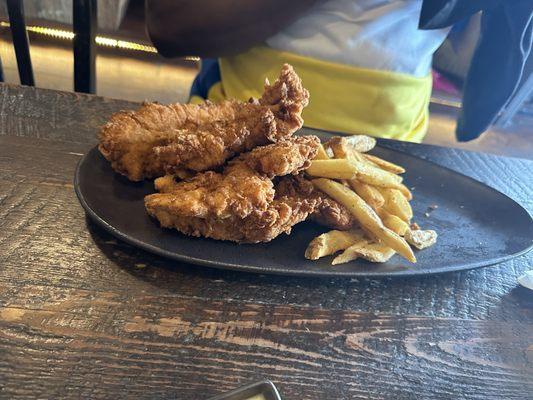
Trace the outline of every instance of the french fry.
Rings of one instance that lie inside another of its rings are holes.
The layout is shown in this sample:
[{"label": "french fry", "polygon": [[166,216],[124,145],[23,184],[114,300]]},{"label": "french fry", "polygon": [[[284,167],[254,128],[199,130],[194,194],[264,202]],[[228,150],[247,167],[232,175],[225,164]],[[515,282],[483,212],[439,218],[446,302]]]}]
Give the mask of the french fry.
[{"label": "french fry", "polygon": [[380,210],[379,215],[382,220],[383,224],[397,234],[401,236],[404,236],[406,232],[409,228],[409,225],[404,221],[395,215],[391,214],[384,210]]},{"label": "french fry", "polygon": [[320,178],[312,180],[316,188],[323,191],[336,201],[344,205],[360,223],[362,227],[371,232],[374,237],[385,245],[391,248],[411,262],[416,262],[416,258],[411,248],[405,240],[389,229],[384,226],[382,221],[373,209],[360,197],[348,188],[339,183],[329,179]]},{"label": "french fry", "polygon": [[330,255],[347,248],[357,242],[364,240],[364,235],[362,231],[354,229],[354,230],[345,231],[333,230],[318,236],[311,241],[306,249],[305,256],[308,259],[314,260]]},{"label": "french fry", "polygon": [[408,201],[398,189],[386,188],[381,188],[380,190],[385,200],[384,209],[390,213],[402,219],[403,221],[408,222],[412,219],[413,215],[412,209]]},{"label": "french fry", "polygon": [[329,178],[336,179],[354,179],[357,173],[357,166],[345,159],[332,159],[328,160],[313,160],[310,166],[304,171],[308,174],[312,176]]},{"label": "french fry", "polygon": [[382,207],[385,201],[383,196],[378,189],[372,186],[354,179],[349,181],[349,184],[356,193],[367,203],[376,211]]},{"label": "french fry", "polygon": [[435,244],[438,236],[434,230],[414,230],[408,229],[405,234],[406,241],[418,249],[421,250]]},{"label": "french fry", "polygon": [[388,188],[398,188],[403,179],[399,176],[386,171],[382,170],[367,163],[343,159],[333,159],[331,160],[318,160],[312,161],[311,165],[305,170],[311,176],[335,179],[353,179],[357,178],[361,182],[376,186]]},{"label": "french fry", "polygon": [[402,183],[397,188],[404,196],[408,201],[412,200],[413,196],[411,191]]},{"label": "french fry", "polygon": [[327,147],[328,150],[332,153],[334,158],[339,159],[345,159],[351,161],[366,162],[362,155],[363,154],[359,152],[354,150],[346,151],[341,147],[337,146],[338,147]]},{"label": "french fry", "polygon": [[401,177],[397,175],[373,166],[370,164],[363,162],[358,162],[352,161],[352,164],[354,164],[356,171],[356,176],[359,181],[366,183],[370,185],[388,188],[398,188],[402,181]]},{"label": "french fry", "polygon": [[384,170],[388,171],[395,174],[400,174],[405,173],[405,169],[402,167],[398,165],[380,158],[376,156],[368,154],[362,154],[362,157],[366,160],[370,162]]},{"label": "french fry", "polygon": [[323,145],[320,145],[318,149],[317,155],[315,156],[314,160],[326,160],[330,158],[325,149]]},{"label": "french fry", "polygon": [[348,262],[356,259],[360,257],[372,262],[382,263],[388,261],[395,253],[395,251],[389,247],[379,243],[365,243],[356,243],[349,247],[331,261],[333,265],[336,265]]},{"label": "french fry", "polygon": [[340,137],[336,137],[332,138],[325,144],[332,149],[336,157],[343,158],[349,158],[348,156],[355,152],[357,153],[366,152],[374,148],[376,144],[376,140],[372,137],[364,135],[351,135],[353,136]]}]

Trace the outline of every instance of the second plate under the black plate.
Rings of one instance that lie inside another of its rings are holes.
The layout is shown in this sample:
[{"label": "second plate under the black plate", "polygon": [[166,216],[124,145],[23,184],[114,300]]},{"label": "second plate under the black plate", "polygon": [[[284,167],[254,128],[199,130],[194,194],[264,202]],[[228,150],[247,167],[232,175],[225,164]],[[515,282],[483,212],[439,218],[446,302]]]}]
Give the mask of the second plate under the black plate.
[{"label": "second plate under the black plate", "polygon": [[[270,243],[245,245],[202,238],[187,237],[174,230],[163,229],[144,211],[143,196],[154,192],[153,181],[134,183],[115,173],[96,147],[85,155],[78,165],[75,178],[75,190],[84,209],[94,221],[120,239],[158,255],[185,262],[219,268],[265,273],[292,275],[338,276],[399,276],[429,274],[468,269],[498,263],[530,249],[533,235],[533,226],[530,215],[513,200],[488,186],[445,168],[402,152],[376,146],[372,153],[406,167],[405,182],[410,187],[414,187],[414,198],[412,202],[414,218],[423,229],[435,229],[439,235],[437,245],[416,253],[419,262],[412,264],[397,256],[382,265],[359,260],[344,265],[332,266],[330,257],[315,261],[305,260],[304,252],[310,240],[326,229],[308,221],[297,225],[290,236],[282,235]],[[439,207],[428,217],[423,215],[431,204]]]}]

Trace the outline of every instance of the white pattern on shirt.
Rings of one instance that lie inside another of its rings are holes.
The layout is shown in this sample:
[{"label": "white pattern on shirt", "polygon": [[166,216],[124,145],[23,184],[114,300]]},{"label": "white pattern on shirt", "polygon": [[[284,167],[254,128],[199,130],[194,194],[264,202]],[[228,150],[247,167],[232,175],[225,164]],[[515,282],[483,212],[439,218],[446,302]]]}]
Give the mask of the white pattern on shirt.
[{"label": "white pattern on shirt", "polygon": [[431,30],[426,31],[418,29],[418,24],[422,0],[330,0],[318,4],[286,29],[267,40],[267,44],[271,47],[314,58],[366,68],[404,73],[420,77],[426,76],[430,71],[433,54],[446,38],[449,29]]}]

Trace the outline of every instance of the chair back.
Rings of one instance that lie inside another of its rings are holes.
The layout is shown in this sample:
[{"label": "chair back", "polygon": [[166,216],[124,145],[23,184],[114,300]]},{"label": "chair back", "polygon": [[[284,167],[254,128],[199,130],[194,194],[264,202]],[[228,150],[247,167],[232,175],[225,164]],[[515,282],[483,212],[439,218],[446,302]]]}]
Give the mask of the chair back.
[{"label": "chair back", "polygon": [[[73,25],[74,37],[73,42],[74,64],[74,88],[75,92],[95,93],[96,89],[95,63],[96,47],[95,41],[97,25],[97,0],[73,0]],[[30,53],[28,36],[26,28],[23,4],[23,0],[7,0],[7,8],[20,81],[21,85],[35,86],[33,70]],[[0,81],[4,81],[3,74],[0,61]]]}]

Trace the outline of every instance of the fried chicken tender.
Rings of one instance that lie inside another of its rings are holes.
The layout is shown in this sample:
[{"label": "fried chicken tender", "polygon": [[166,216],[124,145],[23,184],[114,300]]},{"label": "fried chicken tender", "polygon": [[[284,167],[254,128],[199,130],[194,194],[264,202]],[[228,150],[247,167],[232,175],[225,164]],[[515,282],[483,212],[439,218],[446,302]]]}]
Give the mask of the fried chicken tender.
[{"label": "fried chicken tender", "polygon": [[251,213],[244,218],[233,215],[224,219],[210,217],[206,218],[194,217],[190,218],[175,215],[165,210],[155,210],[154,205],[147,205],[149,211],[154,216],[158,219],[163,227],[176,229],[184,234],[197,237],[201,236],[219,240],[224,240],[242,243],[252,243],[269,242],[282,233],[290,234],[292,227],[298,223],[304,221],[314,210],[316,206],[314,200],[303,197],[280,197],[270,202],[265,210],[254,209]]},{"label": "fried chicken tender", "polygon": [[178,171],[204,171],[222,166],[225,161],[239,153],[248,151],[255,147],[277,142],[291,136],[303,123],[301,112],[308,103],[309,94],[290,65],[284,64],[279,77],[273,85],[266,81],[263,95],[259,100],[251,99],[248,103],[230,100],[215,104],[208,101],[200,105],[186,104],[161,105],[154,103],[144,104],[138,111],[124,111],[114,114],[108,123],[103,126],[99,134],[99,149],[115,170],[134,181],[161,176]]},{"label": "fried chicken tender", "polygon": [[[150,214],[154,214],[158,219],[166,209],[171,217],[176,216],[188,218],[219,218],[224,219],[233,215],[243,218],[249,214],[255,209],[265,209],[273,199],[275,194],[272,182],[268,179],[256,173],[244,164],[229,168],[222,174],[211,171],[197,174],[194,178],[180,182],[175,182],[171,185],[165,182],[164,192],[150,195],[145,198],[145,204]],[[156,188],[163,186],[160,180],[166,177],[156,179]]]},{"label": "fried chicken tender", "polygon": [[155,186],[161,193],[149,195],[145,199],[145,205],[149,214],[157,219],[163,227],[174,228],[187,235],[209,237],[215,239],[249,243],[268,242],[283,232],[289,233],[293,225],[306,219],[315,209],[318,203],[315,199],[296,194],[295,196],[277,195],[271,178],[297,173],[308,167],[311,161],[317,154],[320,142],[316,136],[291,137],[273,144],[257,148],[230,161],[222,173],[210,172],[201,173],[186,181],[177,182],[171,177],[156,178]]}]

